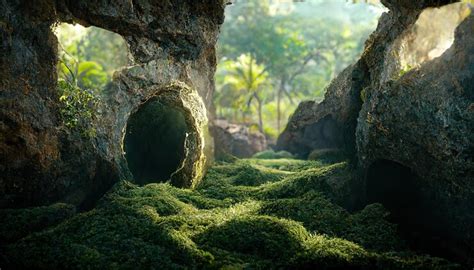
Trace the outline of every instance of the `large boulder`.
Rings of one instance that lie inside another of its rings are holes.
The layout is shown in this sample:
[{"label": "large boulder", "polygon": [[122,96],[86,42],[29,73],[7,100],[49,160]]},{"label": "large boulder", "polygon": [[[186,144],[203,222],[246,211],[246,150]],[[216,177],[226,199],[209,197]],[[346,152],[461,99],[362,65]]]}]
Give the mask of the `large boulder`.
[{"label": "large boulder", "polygon": [[285,129],[278,138],[276,148],[279,150],[285,150],[295,154],[301,158],[307,158],[310,153],[316,149],[344,149],[345,139],[349,140],[350,135],[344,133],[344,129],[351,129],[350,125],[355,121],[355,116],[360,106],[360,101],[356,94],[357,90],[353,85],[353,74],[357,72],[355,66],[350,66],[343,71],[330,85],[327,90],[324,100],[320,103],[313,101],[307,101],[300,103]]},{"label": "large boulder", "polygon": [[[336,148],[346,152],[350,156],[355,158],[356,150],[356,142],[355,133],[358,115],[363,102],[361,95],[364,89],[372,85],[378,85],[382,73],[387,51],[400,35],[415,22],[423,7],[411,9],[403,6],[395,1],[384,1],[386,6],[391,7],[390,12],[384,13],[380,19],[377,29],[366,42],[365,49],[360,59],[353,65],[348,67],[335,78],[327,88],[324,100],[318,103],[312,101],[302,102],[289,121],[288,125],[279,137],[277,143],[277,149],[289,151],[304,158],[315,149]],[[413,5],[407,2],[403,4]]]},{"label": "large boulder", "polygon": [[[386,79],[375,88],[366,89],[367,98],[363,105],[359,115],[357,129],[357,145],[359,165],[361,169],[367,172],[367,196],[369,201],[377,200],[392,205],[390,210],[398,215],[400,219],[409,219],[418,230],[427,230],[432,237],[443,239],[450,247],[457,246],[457,250],[451,251],[456,256],[473,258],[474,252],[474,154],[474,13],[464,19],[470,8],[461,4],[454,4],[438,10],[432,9],[424,11],[415,25],[401,36],[391,49],[400,55],[385,68]],[[427,18],[439,18],[439,22],[428,21]],[[407,173],[393,176],[403,170]],[[410,202],[405,206],[400,200]]]},{"label": "large boulder", "polygon": [[359,60],[340,74],[329,86],[325,98],[321,103],[309,102],[301,103],[278,141],[278,147],[304,157],[316,149],[334,148],[342,150],[350,157],[358,177],[363,183],[365,191],[361,195],[368,202],[381,202],[392,212],[392,216],[417,247],[472,263],[474,251],[474,203],[474,149],[474,16],[471,6],[453,1],[406,1],[386,0],[381,2],[390,9],[380,19],[377,29],[368,40],[364,52]]},{"label": "large boulder", "polygon": [[215,120],[211,128],[211,132],[214,139],[215,147],[215,157],[218,159],[223,159],[230,155],[241,158],[247,158],[252,156],[257,153],[267,149],[267,141],[265,135],[258,131],[251,131],[248,126],[230,123],[225,120]]},{"label": "large boulder", "polygon": [[[36,205],[60,200],[87,208],[115,183],[121,179],[133,180],[133,176],[128,167],[122,145],[129,117],[139,111],[148,100],[164,98],[184,116],[186,127],[181,161],[170,178],[171,183],[181,187],[192,187],[201,179],[212,151],[207,129],[208,118],[212,117],[213,78],[216,64],[215,49],[219,28],[224,19],[224,2],[216,0],[203,1],[159,0],[131,1],[126,0],[110,1],[63,1],[43,0],[33,3],[22,0],[0,1],[0,207]],[[60,119],[56,69],[57,59],[57,40],[52,31],[52,25],[58,22],[79,23],[85,26],[97,26],[120,34],[128,44],[133,64],[116,73],[113,80],[103,92],[97,120],[92,124],[98,135],[91,139],[75,136],[63,127]]]}]

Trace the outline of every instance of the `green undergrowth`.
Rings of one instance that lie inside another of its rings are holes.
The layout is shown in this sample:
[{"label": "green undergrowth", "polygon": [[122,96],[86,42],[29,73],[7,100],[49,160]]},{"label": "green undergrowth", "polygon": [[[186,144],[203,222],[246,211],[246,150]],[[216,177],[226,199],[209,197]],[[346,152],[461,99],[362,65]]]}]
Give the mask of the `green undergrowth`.
[{"label": "green undergrowth", "polygon": [[96,208],[88,212],[75,215],[60,223],[32,233],[20,240],[2,247],[5,264],[13,268],[56,269],[214,269],[428,269],[459,269],[454,265],[444,260],[409,252],[403,240],[397,235],[397,226],[386,221],[387,211],[379,204],[368,205],[363,210],[353,213],[346,211],[339,203],[346,194],[348,184],[351,180],[351,171],[346,163],[327,165],[319,161],[305,161],[290,159],[245,159],[214,164],[200,185],[194,190],[179,189],[164,183],[147,185],[140,187],[128,182],[118,183],[99,203]]}]

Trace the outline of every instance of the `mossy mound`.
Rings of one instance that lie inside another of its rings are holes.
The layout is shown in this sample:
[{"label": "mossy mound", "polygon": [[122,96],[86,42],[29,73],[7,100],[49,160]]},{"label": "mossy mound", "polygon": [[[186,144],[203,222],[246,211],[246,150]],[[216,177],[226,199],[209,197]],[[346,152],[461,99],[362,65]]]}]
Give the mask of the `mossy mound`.
[{"label": "mossy mound", "polygon": [[0,210],[0,243],[12,242],[20,239],[33,232],[40,231],[58,224],[75,214],[75,207],[71,205],[60,203],[59,203],[48,206],[23,209],[10,209]]},{"label": "mossy mound", "polygon": [[207,176],[195,190],[184,190],[162,183],[137,186],[128,182],[120,182],[102,199],[96,208],[89,212],[78,214],[52,227],[32,233],[18,241],[4,245],[3,264],[11,268],[59,269],[134,268],[186,269],[190,268],[225,269],[391,269],[459,269],[459,267],[444,260],[415,254],[407,249],[397,233],[396,226],[385,220],[387,212],[381,205],[375,204],[355,213],[350,213],[337,203],[346,182],[351,182],[350,170],[346,164],[323,165],[318,161],[304,161],[288,159],[268,160],[249,159],[217,164],[211,168]]},{"label": "mossy mound", "polygon": [[254,256],[258,258],[277,260],[289,260],[295,251],[301,251],[303,242],[309,237],[308,233],[304,227],[298,223],[293,221],[266,216],[245,216],[236,218],[224,223],[211,227],[198,237],[198,242],[205,246],[219,248],[231,252]]},{"label": "mossy mound", "polygon": [[280,158],[289,159],[295,157],[290,153],[286,151],[279,151],[275,152],[274,150],[266,150],[268,151],[264,151],[257,153],[252,156],[252,158],[259,159],[282,159]]}]

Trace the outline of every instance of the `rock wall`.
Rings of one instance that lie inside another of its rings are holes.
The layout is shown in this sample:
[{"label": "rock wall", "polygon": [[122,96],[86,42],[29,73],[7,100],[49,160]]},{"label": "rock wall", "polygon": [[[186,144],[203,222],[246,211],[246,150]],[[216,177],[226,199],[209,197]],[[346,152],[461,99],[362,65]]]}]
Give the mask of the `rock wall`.
[{"label": "rock wall", "polygon": [[[304,157],[314,149],[340,148],[351,158],[358,175],[365,180],[367,199],[374,198],[372,191],[387,195],[386,204],[393,205],[392,212],[402,211],[403,201],[413,196],[415,204],[410,206],[412,213],[400,221],[404,230],[412,230],[412,236],[422,247],[466,261],[472,260],[474,252],[474,203],[474,162],[474,116],[473,112],[474,90],[474,15],[469,4],[451,4],[456,1],[405,1],[387,0],[381,2],[390,9],[380,19],[378,27],[368,40],[361,59],[341,73],[329,86],[324,101],[318,104],[310,101],[300,104],[278,141],[279,149],[290,151]],[[407,183],[404,188],[396,187],[400,183]],[[388,198],[397,198],[393,202]],[[374,182],[378,187],[371,187]]]},{"label": "rock wall", "polygon": [[[35,205],[61,200],[87,208],[114,183],[121,179],[132,179],[123,153],[122,144],[128,117],[150,98],[163,94],[174,97],[176,106],[185,112],[188,125],[194,130],[186,138],[186,156],[171,183],[185,187],[193,187],[202,177],[207,161],[206,156],[211,158],[212,144],[207,129],[207,122],[212,113],[213,78],[216,64],[215,45],[219,28],[224,19],[224,4],[221,0],[192,1],[173,0],[167,1],[152,0],[138,1],[61,1],[47,0],[35,1],[34,5],[25,0],[1,0],[0,5],[0,103],[0,207]],[[96,26],[121,34],[128,43],[133,64],[116,73],[112,82],[105,89],[97,122],[93,123],[97,130],[97,137],[87,140],[70,134],[61,124],[58,111],[58,95],[56,89],[57,40],[52,31],[52,26],[58,22],[79,23],[85,26]]]},{"label": "rock wall", "polygon": [[[418,226],[431,230],[431,234],[447,242],[452,240],[451,246],[457,246],[456,256],[473,258],[474,252],[474,188],[474,41],[474,14],[472,14],[457,27],[453,45],[439,57],[431,60],[427,59],[416,67],[404,74],[392,74],[392,79],[383,82],[376,88],[367,89],[368,97],[359,114],[357,129],[357,145],[359,165],[364,170],[370,169],[376,161],[389,160],[405,166],[417,177],[416,184],[420,191],[417,205],[410,206],[418,208],[419,215],[412,217]],[[445,7],[453,13],[460,5]],[[444,29],[449,28],[448,24],[443,24]],[[403,191],[398,199],[403,200]]]}]

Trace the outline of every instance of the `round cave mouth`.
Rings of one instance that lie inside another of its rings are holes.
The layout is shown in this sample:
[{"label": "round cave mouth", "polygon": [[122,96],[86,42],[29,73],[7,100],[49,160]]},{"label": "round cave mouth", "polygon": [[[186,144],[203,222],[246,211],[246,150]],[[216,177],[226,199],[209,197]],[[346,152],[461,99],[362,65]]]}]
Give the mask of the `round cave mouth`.
[{"label": "round cave mouth", "polygon": [[372,163],[367,172],[366,185],[366,194],[368,203],[380,203],[390,211],[390,219],[399,223],[410,223],[414,222],[419,214],[421,195],[419,178],[411,169],[399,163],[388,160],[379,160]]},{"label": "round cave mouth", "polygon": [[142,184],[164,182],[168,181],[171,177],[181,166],[185,158],[185,143],[187,131],[187,126],[183,110],[164,98],[156,97],[146,102],[134,113],[130,117],[128,121],[124,141],[124,150],[129,169],[133,175],[135,183]]}]

